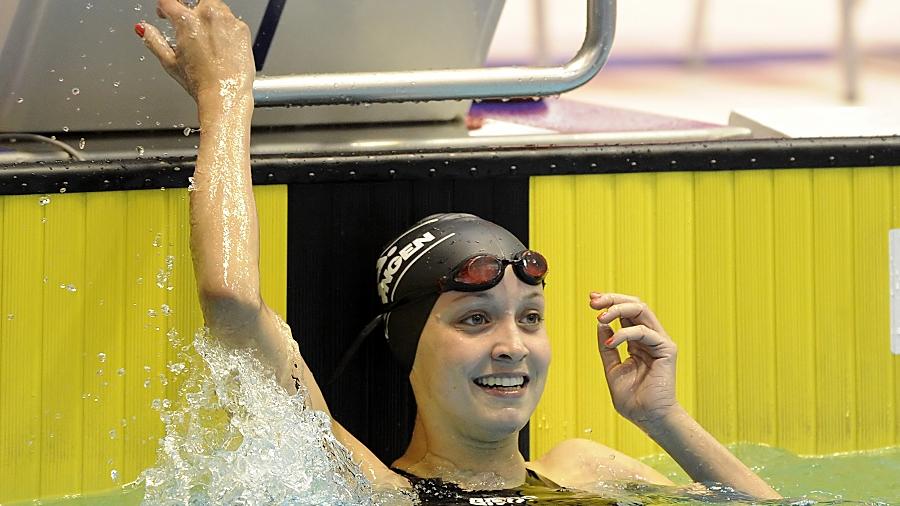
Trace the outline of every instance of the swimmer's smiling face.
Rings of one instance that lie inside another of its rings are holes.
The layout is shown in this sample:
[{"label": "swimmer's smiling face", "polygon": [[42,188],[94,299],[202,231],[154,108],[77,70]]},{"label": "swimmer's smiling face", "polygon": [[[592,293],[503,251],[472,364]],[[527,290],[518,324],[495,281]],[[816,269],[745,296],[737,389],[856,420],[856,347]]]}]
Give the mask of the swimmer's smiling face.
[{"label": "swimmer's smiling face", "polygon": [[542,287],[529,285],[518,279],[511,267],[507,267],[503,280],[494,289],[478,292],[446,292],[439,297],[422,332],[410,377],[416,397],[419,413],[429,429],[461,433],[480,441],[497,441],[519,430],[527,423],[543,392],[551,356],[549,343],[544,324],[544,299]]}]

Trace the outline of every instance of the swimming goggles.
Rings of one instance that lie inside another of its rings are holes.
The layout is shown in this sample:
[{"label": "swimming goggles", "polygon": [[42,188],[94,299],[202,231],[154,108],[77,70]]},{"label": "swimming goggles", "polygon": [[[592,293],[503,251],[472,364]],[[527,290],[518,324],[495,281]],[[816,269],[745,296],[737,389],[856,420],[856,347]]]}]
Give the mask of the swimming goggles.
[{"label": "swimming goggles", "polygon": [[546,259],[539,253],[528,249],[517,254],[511,259],[501,258],[487,254],[481,254],[470,257],[462,262],[448,274],[440,278],[437,293],[442,293],[448,291],[462,291],[467,292],[488,290],[499,284],[502,280],[505,272],[506,266],[511,265],[518,278],[529,285],[537,285],[542,283],[548,271],[548,265]]},{"label": "swimming goggles", "polygon": [[543,284],[548,271],[547,260],[540,253],[530,250],[525,250],[508,259],[489,254],[478,254],[465,259],[447,274],[441,277],[433,288],[427,288],[413,292],[397,300],[382,306],[382,313],[388,313],[402,306],[427,296],[451,291],[472,292],[488,290],[498,285],[502,280],[506,270],[506,266],[511,265],[516,276],[525,283],[534,286]]}]

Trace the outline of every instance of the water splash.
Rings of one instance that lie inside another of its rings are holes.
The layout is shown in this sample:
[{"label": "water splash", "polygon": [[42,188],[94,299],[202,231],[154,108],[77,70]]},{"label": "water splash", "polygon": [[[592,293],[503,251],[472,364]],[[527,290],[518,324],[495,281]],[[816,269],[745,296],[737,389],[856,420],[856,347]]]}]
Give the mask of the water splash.
[{"label": "water splash", "polygon": [[210,338],[205,328],[195,334],[194,347],[199,355],[183,353],[177,359],[187,365],[178,403],[155,402],[167,432],[161,442],[156,467],[144,471],[139,479],[145,486],[145,504],[289,504],[293,505],[372,504],[372,489],[331,431],[331,421],[327,414],[311,409],[306,390],[290,395],[274,381],[274,374],[262,365],[251,351],[227,349]]}]

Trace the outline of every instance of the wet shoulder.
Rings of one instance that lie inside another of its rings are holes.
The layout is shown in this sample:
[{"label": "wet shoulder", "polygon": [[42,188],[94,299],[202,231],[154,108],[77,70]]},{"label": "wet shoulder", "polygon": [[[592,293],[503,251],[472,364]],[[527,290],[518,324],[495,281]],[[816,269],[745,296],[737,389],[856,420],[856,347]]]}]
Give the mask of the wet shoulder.
[{"label": "wet shoulder", "polygon": [[670,484],[671,482],[654,469],[629,456],[609,447],[590,440],[577,438],[567,440],[560,443],[538,459],[529,463],[528,467],[564,487],[585,490],[594,489],[598,481],[633,481],[663,484]]}]

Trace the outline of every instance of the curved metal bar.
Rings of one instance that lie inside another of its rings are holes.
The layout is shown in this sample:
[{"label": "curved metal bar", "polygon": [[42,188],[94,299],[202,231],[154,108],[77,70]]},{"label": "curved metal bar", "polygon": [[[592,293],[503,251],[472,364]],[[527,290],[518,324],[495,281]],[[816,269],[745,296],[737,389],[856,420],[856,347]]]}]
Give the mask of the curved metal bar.
[{"label": "curved metal bar", "polygon": [[580,50],[571,61],[560,67],[503,67],[397,72],[347,73],[261,77],[254,82],[254,99],[257,107],[265,107],[450,100],[521,98],[557,95],[574,89],[586,83],[600,71],[608,60],[615,34],[616,24],[616,0],[588,0],[588,20],[585,40]]}]

